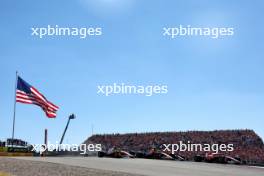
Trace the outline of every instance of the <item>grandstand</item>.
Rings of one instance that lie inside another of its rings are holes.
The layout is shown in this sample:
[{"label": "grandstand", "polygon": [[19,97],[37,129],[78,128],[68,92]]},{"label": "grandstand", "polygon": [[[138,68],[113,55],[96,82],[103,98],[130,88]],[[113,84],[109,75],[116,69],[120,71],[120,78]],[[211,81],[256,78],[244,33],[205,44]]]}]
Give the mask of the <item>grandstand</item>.
[{"label": "grandstand", "polygon": [[6,144],[7,143],[0,140],[0,147],[5,147]]},{"label": "grandstand", "polygon": [[25,141],[20,139],[14,139],[8,138],[6,142],[6,146],[13,147],[27,147],[28,145],[29,144]]},{"label": "grandstand", "polygon": [[[88,138],[84,143],[97,143],[102,144],[103,149],[107,151],[111,148],[116,147],[128,151],[141,151],[145,152],[152,148],[160,148],[162,144],[173,144],[182,141],[186,143],[189,141],[192,143],[211,144],[234,144],[234,151],[222,153],[233,157],[240,158],[244,163],[251,164],[260,163],[264,163],[264,145],[262,139],[252,130],[217,130],[215,131],[198,131],[176,132],[164,132],[142,133],[118,134],[112,134],[94,135]],[[185,157],[189,160],[193,160],[196,155],[204,155],[207,153],[191,151],[186,152],[179,152],[178,154]]]},{"label": "grandstand", "polygon": [[32,149],[33,149],[32,145],[30,145],[25,141],[21,139],[13,139],[9,138],[5,141],[0,141],[0,156],[32,156],[33,154]]}]

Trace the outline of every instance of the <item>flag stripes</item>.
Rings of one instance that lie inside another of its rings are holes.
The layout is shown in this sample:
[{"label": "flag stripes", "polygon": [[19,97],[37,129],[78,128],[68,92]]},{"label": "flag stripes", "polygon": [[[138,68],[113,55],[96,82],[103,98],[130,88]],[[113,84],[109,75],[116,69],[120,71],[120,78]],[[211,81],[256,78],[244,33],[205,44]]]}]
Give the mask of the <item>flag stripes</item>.
[{"label": "flag stripes", "polygon": [[16,94],[16,102],[18,102],[28,104],[33,104],[41,107],[46,114],[47,117],[51,118],[55,118],[56,116],[56,111],[60,108],[46,99],[38,90],[31,86],[26,82],[19,77],[18,78]]}]

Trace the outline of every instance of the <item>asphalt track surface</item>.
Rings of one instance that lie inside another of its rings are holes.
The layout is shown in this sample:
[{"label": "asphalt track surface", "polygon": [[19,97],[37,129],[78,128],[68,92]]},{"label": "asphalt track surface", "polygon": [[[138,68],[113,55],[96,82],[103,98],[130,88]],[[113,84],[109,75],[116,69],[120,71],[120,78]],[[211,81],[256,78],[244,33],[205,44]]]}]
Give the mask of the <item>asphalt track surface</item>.
[{"label": "asphalt track surface", "polygon": [[125,172],[139,175],[158,176],[264,176],[264,168],[247,166],[229,165],[220,164],[202,163],[182,161],[169,161],[159,160],[137,159],[116,159],[108,158],[86,157],[17,157],[16,159],[47,162],[63,164],[73,166],[105,170]]}]

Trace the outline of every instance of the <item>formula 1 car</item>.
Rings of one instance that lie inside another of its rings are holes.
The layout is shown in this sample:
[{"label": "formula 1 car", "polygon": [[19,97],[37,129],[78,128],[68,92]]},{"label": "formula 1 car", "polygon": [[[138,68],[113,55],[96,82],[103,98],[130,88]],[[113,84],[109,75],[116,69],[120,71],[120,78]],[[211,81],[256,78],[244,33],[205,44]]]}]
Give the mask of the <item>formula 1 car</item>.
[{"label": "formula 1 car", "polygon": [[206,162],[213,163],[230,164],[242,164],[241,159],[237,157],[234,157],[236,158],[227,155],[221,154],[206,154],[205,156],[197,155],[194,157],[194,161],[199,162]]},{"label": "formula 1 car", "polygon": [[103,157],[118,158],[134,158],[134,156],[127,152],[123,150],[117,149],[110,149],[110,150],[106,152],[104,151],[102,151],[98,152],[98,157]]},{"label": "formula 1 car", "polygon": [[185,157],[178,154],[169,154],[170,156],[176,160],[182,161],[186,161],[186,158]]},{"label": "formula 1 car", "polygon": [[169,155],[169,154],[155,150],[151,150],[150,152],[134,151],[132,151],[128,152],[136,158],[154,159],[169,160],[175,160],[175,158],[174,157]]}]

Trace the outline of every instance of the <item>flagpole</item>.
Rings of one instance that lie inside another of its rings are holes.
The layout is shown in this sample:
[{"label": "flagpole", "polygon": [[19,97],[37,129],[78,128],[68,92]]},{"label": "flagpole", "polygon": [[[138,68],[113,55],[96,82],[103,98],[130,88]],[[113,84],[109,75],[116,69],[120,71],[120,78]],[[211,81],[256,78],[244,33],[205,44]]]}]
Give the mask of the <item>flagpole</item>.
[{"label": "flagpole", "polygon": [[16,93],[17,87],[18,75],[18,71],[16,71],[16,78],[15,89],[14,104],[13,120],[12,137],[12,146],[13,148],[14,135],[15,125],[16,111]]}]

